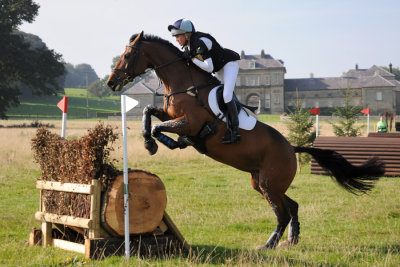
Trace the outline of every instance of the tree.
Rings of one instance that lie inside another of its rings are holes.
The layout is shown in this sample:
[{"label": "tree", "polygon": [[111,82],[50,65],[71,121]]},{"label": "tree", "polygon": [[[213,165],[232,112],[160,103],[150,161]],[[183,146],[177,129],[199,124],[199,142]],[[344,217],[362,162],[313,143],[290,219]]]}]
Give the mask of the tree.
[{"label": "tree", "polygon": [[[396,75],[395,76],[395,79],[399,81],[400,81],[400,69],[398,68],[392,68],[392,74]],[[390,69],[388,68],[383,66],[382,68],[389,72],[390,72]]]},{"label": "tree", "polygon": [[361,130],[360,132],[361,126],[356,128],[355,124],[360,114],[362,107],[358,106],[351,106],[350,103],[351,99],[350,88],[347,88],[345,95],[345,102],[343,107],[336,107],[335,115],[343,119],[336,123],[332,123],[333,128],[335,136],[357,136],[361,135]]},{"label": "tree", "polygon": [[[301,107],[303,101],[299,99],[298,90],[296,88],[296,94],[297,98],[295,108],[289,111],[289,118],[288,129],[289,131],[288,140],[295,146],[311,147],[316,137],[316,131],[312,129],[314,125],[314,121],[310,119],[310,113],[305,109]],[[301,172],[302,163],[306,163],[310,161],[310,156],[302,153],[297,156],[299,169],[299,172]]]},{"label": "tree", "polygon": [[18,105],[21,92],[20,88],[23,84],[35,94],[56,94],[61,88],[57,79],[64,74],[64,68],[61,55],[58,54],[46,47],[35,47],[30,45],[25,39],[24,35],[17,31],[19,25],[25,22],[32,22],[37,14],[39,6],[31,0],[2,0],[0,3],[0,100],[0,118],[6,118],[6,112],[9,107]]},{"label": "tree", "polygon": [[100,98],[109,96],[112,92],[106,84],[107,81],[109,76],[107,74],[103,79],[95,81],[92,83],[90,85],[88,89],[89,93],[92,95]]},{"label": "tree", "polygon": [[[87,83],[89,85],[97,80],[99,80],[99,78],[95,71],[91,66],[91,65],[85,63],[79,64],[75,66],[69,63],[65,63],[66,73],[64,87],[69,88],[67,87],[74,88],[86,88]],[[86,78],[87,76],[87,80],[86,82]]]}]

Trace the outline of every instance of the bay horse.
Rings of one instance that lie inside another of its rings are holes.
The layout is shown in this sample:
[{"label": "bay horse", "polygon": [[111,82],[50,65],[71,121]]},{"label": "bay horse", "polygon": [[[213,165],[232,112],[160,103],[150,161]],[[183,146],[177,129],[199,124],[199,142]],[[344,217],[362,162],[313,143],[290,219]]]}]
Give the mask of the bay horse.
[{"label": "bay horse", "polygon": [[[165,87],[163,108],[158,108],[150,104],[144,108],[142,133],[145,139],[145,146],[151,155],[157,152],[158,145],[153,138],[166,145],[171,149],[185,148],[188,144],[215,160],[251,174],[251,184],[254,189],[264,196],[272,208],[277,218],[277,227],[264,245],[257,247],[257,249],[270,249],[277,246],[287,226],[289,226],[288,239],[279,245],[292,245],[297,244],[300,232],[300,224],[298,220],[298,204],[286,195],[285,193],[295,177],[297,166],[295,153],[304,152],[308,153],[345,189],[354,194],[365,193],[372,189],[376,180],[384,174],[384,165],[378,158],[372,158],[360,166],[355,166],[351,164],[339,154],[334,151],[307,147],[293,147],[282,134],[270,126],[258,121],[252,130],[240,130],[241,138],[240,142],[232,144],[222,144],[221,140],[227,125],[211,113],[208,101],[208,94],[215,87],[217,82],[213,76],[205,72],[190,62],[183,60],[181,51],[169,42],[156,36],[141,33],[131,36],[130,42],[125,49],[108,79],[107,84],[113,91],[120,90],[129,82],[149,69],[153,69]],[[176,141],[161,132],[175,133],[180,136]],[[162,121],[151,126],[151,115],[156,117]]]}]

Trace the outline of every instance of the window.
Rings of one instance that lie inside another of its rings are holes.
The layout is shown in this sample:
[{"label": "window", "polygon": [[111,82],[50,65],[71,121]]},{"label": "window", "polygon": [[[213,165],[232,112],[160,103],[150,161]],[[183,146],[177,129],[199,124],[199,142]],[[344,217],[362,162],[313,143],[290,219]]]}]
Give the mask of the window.
[{"label": "window", "polygon": [[240,77],[237,77],[236,82],[236,86],[240,86],[241,85],[240,81]]},{"label": "window", "polygon": [[314,107],[319,107],[319,101],[315,101],[314,103]]},{"label": "window", "polygon": [[260,85],[260,80],[258,76],[248,76],[246,79],[246,85],[249,86],[256,86]]},{"label": "window", "polygon": [[251,69],[255,69],[255,61],[253,60],[249,62],[249,68]]},{"label": "window", "polygon": [[266,84],[265,82],[266,85],[270,85],[270,77],[268,76],[264,77],[266,78]]},{"label": "window", "polygon": [[270,108],[270,94],[266,94],[265,97],[265,108],[268,109]]},{"label": "window", "polygon": [[279,96],[275,96],[275,101],[274,102],[275,104],[279,104],[280,103],[280,99]]},{"label": "window", "polygon": [[382,101],[382,92],[376,92],[376,100],[378,101]]}]

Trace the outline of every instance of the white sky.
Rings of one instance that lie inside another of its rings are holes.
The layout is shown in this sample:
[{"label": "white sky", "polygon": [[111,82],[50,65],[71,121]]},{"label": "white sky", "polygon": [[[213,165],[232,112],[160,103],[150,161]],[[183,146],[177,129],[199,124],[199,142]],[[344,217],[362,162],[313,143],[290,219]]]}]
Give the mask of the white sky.
[{"label": "white sky", "polygon": [[217,0],[187,1],[165,0],[154,1],[146,0],[33,0],[40,5],[39,14],[33,24],[23,24],[19,30],[38,35],[50,48],[63,55],[65,61],[73,64],[88,63],[94,68],[100,78],[109,73],[113,57],[121,54],[131,35],[141,31],[160,36],[178,46],[167,30],[168,25],[183,17],[191,19],[197,30],[211,33],[221,45],[239,52],[243,49],[246,54],[260,54],[262,49],[276,59],[283,59],[287,71],[286,78],[306,78],[312,73],[317,77],[336,77],[358,64],[360,68],[368,68],[373,65],[386,66],[391,62],[394,68],[400,66],[400,1],[396,0],[304,0],[300,1],[292,0]]}]

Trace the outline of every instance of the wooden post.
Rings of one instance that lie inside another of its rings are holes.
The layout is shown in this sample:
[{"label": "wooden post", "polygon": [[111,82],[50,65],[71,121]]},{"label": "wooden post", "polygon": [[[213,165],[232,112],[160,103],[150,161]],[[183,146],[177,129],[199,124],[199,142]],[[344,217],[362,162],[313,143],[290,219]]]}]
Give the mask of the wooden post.
[{"label": "wooden post", "polygon": [[92,185],[94,188],[92,196],[91,194],[91,199],[90,218],[93,223],[91,228],[89,230],[89,238],[96,238],[100,236],[100,218],[101,190],[101,185],[99,181],[94,179],[92,181]]},{"label": "wooden post", "polygon": [[42,243],[43,247],[50,246],[52,243],[52,223],[46,222],[47,221],[42,221]]}]

